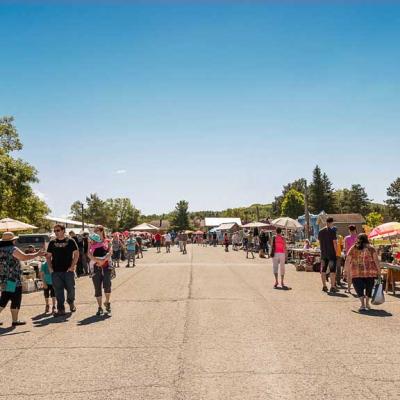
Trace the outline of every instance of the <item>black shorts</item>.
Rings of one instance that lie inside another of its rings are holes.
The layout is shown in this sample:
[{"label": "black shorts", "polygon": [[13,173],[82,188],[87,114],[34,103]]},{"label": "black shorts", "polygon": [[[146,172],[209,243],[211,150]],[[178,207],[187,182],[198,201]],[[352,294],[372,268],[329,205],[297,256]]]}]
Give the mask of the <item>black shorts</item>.
[{"label": "black shorts", "polygon": [[55,296],[55,291],[53,285],[49,284],[47,284],[47,288],[44,288],[44,296],[47,300],[49,297],[54,298]]},{"label": "black shorts", "polygon": [[335,273],[336,271],[336,257],[321,257],[321,265],[320,272],[323,273],[332,272],[330,273]]},{"label": "black shorts", "polygon": [[101,297],[102,295],[102,288],[104,289],[104,293],[111,293],[111,269],[108,267],[103,268],[95,266],[93,271],[92,280],[94,285],[95,293],[95,297]]},{"label": "black shorts", "polygon": [[5,308],[10,300],[11,302],[11,309],[20,309],[22,300],[22,286],[18,286],[20,287],[17,287],[14,293],[3,291],[1,292],[0,303],[0,307]]},{"label": "black shorts", "polygon": [[365,278],[354,278],[352,279],[352,283],[356,292],[358,297],[368,296],[366,297],[371,298],[372,298],[372,293],[375,281],[376,278],[372,277],[369,277]]}]

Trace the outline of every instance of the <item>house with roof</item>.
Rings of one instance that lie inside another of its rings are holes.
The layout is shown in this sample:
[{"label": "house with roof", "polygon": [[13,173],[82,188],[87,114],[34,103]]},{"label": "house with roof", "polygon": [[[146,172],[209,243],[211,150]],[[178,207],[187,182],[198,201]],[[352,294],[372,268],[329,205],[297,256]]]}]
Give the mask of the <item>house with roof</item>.
[{"label": "house with roof", "polygon": [[240,226],[242,225],[241,219],[240,218],[230,217],[206,217],[202,223],[202,226],[210,229],[211,228],[219,227],[222,224],[235,223]]},{"label": "house with roof", "polygon": [[361,214],[356,213],[342,214],[326,214],[325,212],[321,212],[318,216],[317,223],[320,231],[326,224],[327,218],[332,217],[333,219],[334,225],[337,229],[337,233],[343,236],[348,235],[348,225],[355,225],[358,233],[362,233],[364,231],[363,226],[366,222],[364,218]]}]

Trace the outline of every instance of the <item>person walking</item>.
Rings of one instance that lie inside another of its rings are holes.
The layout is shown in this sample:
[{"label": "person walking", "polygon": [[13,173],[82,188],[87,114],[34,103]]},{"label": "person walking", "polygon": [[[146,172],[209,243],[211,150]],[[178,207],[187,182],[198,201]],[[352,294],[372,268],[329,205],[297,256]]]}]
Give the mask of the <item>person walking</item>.
[{"label": "person walking", "polygon": [[373,246],[370,245],[367,234],[362,233],[358,235],[356,243],[352,246],[347,255],[345,263],[345,269],[349,280],[350,278],[361,304],[359,310],[361,312],[371,309],[370,302],[375,281],[375,280],[381,276],[381,271],[380,264],[377,253]]},{"label": "person walking", "polygon": [[227,232],[225,232],[224,235],[224,240],[223,238],[225,248],[225,252],[229,252],[229,237]]},{"label": "person walking", "polygon": [[40,278],[43,283],[45,303],[45,314],[49,313],[50,309],[50,297],[52,301],[52,314],[56,313],[56,302],[55,291],[53,285],[52,276],[49,270],[48,263],[45,261],[41,263],[40,274]]},{"label": "person walking", "polygon": [[[352,247],[356,242],[358,237],[356,225],[349,225],[348,227],[349,235],[346,236],[344,240],[344,259],[346,262],[347,255]],[[351,286],[351,281],[346,275],[345,269],[344,271],[344,276],[345,280],[347,283],[347,288],[346,292],[350,294]]]},{"label": "person walking", "polygon": [[107,314],[111,315],[111,307],[110,298],[111,294],[112,262],[112,249],[105,237],[103,226],[97,226],[94,231],[95,233],[89,236],[91,242],[90,244],[88,256],[93,264],[92,277],[98,308],[96,315],[101,316],[104,312],[102,306],[102,292],[104,289],[105,300],[104,305]]},{"label": "person walking", "polygon": [[328,217],[326,221],[326,226],[319,231],[318,238],[320,244],[321,256],[321,269],[322,291],[328,292],[327,283],[327,271],[330,275],[330,279],[331,287],[330,292],[335,293],[339,291],[336,287],[336,262],[337,242],[337,238],[336,233],[333,228],[333,217]]},{"label": "person walking", "polygon": [[166,253],[170,253],[171,245],[172,237],[171,239],[171,235],[168,231],[165,235],[164,240],[165,241]]},{"label": "person walking", "polygon": [[19,312],[22,300],[22,272],[20,262],[23,261],[28,261],[38,257],[45,256],[46,252],[42,250],[28,254],[23,252],[16,247],[16,240],[19,238],[11,232],[4,232],[0,240],[0,287],[1,291],[0,302],[0,313],[4,310],[8,303],[11,302],[11,309],[12,325],[13,327],[27,324],[26,322],[18,319]]},{"label": "person walking", "polygon": [[277,289],[279,288],[279,274],[281,279],[281,289],[286,290],[291,289],[284,284],[285,272],[285,268],[287,247],[285,238],[282,235],[282,230],[279,226],[276,229],[276,234],[273,238],[271,248],[271,256],[273,260],[273,270],[275,281],[274,288]]},{"label": "person walking", "polygon": [[118,233],[114,234],[112,241],[112,261],[115,262],[117,268],[118,267],[119,269],[120,265],[121,255],[122,243],[120,239]]},{"label": "person walking", "polygon": [[52,274],[52,280],[57,300],[57,311],[53,314],[56,317],[65,315],[65,290],[67,293],[67,302],[69,305],[71,313],[76,311],[75,303],[75,273],[76,267],[79,257],[79,253],[78,248],[74,240],[65,236],[65,227],[57,223],[53,228],[56,238],[50,241],[47,250],[46,258],[49,270]]},{"label": "person walking", "polygon": [[161,235],[158,231],[154,236],[155,244],[156,250],[157,248],[157,253],[161,253]]},{"label": "person walking", "polygon": [[127,254],[127,263],[126,267],[129,268],[130,266],[131,260],[132,262],[132,267],[135,267],[136,253],[136,239],[133,233],[130,233],[128,238],[126,242]]},{"label": "person walking", "polygon": [[137,259],[142,258],[143,258],[143,252],[142,248],[143,244],[143,239],[141,235],[138,235],[136,238],[136,245],[137,243],[136,249]]}]

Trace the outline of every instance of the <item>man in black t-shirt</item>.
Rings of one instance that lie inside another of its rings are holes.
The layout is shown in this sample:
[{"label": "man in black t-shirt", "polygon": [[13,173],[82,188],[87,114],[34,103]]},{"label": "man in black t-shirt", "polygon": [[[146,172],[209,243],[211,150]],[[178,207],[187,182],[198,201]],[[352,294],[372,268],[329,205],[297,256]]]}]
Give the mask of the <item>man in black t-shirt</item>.
[{"label": "man in black t-shirt", "polygon": [[326,227],[321,229],[318,235],[318,239],[320,244],[321,254],[321,278],[323,286],[322,290],[325,292],[328,292],[326,275],[328,270],[329,270],[331,286],[330,292],[334,293],[338,291],[336,287],[336,259],[337,239],[336,232],[333,228],[333,218],[329,217],[326,222]]},{"label": "man in black t-shirt", "polygon": [[74,304],[75,300],[75,271],[79,256],[78,248],[76,243],[73,239],[65,237],[65,227],[58,224],[54,226],[54,232],[56,236],[56,239],[51,240],[48,246],[46,257],[49,269],[52,273],[53,287],[54,287],[57,300],[57,312],[53,314],[55,317],[65,315],[65,297],[64,290],[67,290],[67,302],[69,305],[71,312],[75,312],[76,308]]}]

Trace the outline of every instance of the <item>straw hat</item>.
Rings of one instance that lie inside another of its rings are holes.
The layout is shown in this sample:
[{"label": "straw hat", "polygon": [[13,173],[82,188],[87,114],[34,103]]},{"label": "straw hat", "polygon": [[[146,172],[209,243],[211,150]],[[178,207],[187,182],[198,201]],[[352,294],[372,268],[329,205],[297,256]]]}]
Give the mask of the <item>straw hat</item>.
[{"label": "straw hat", "polygon": [[18,239],[18,236],[16,236],[11,232],[6,232],[2,233],[2,239],[1,237],[0,241],[12,241]]}]

